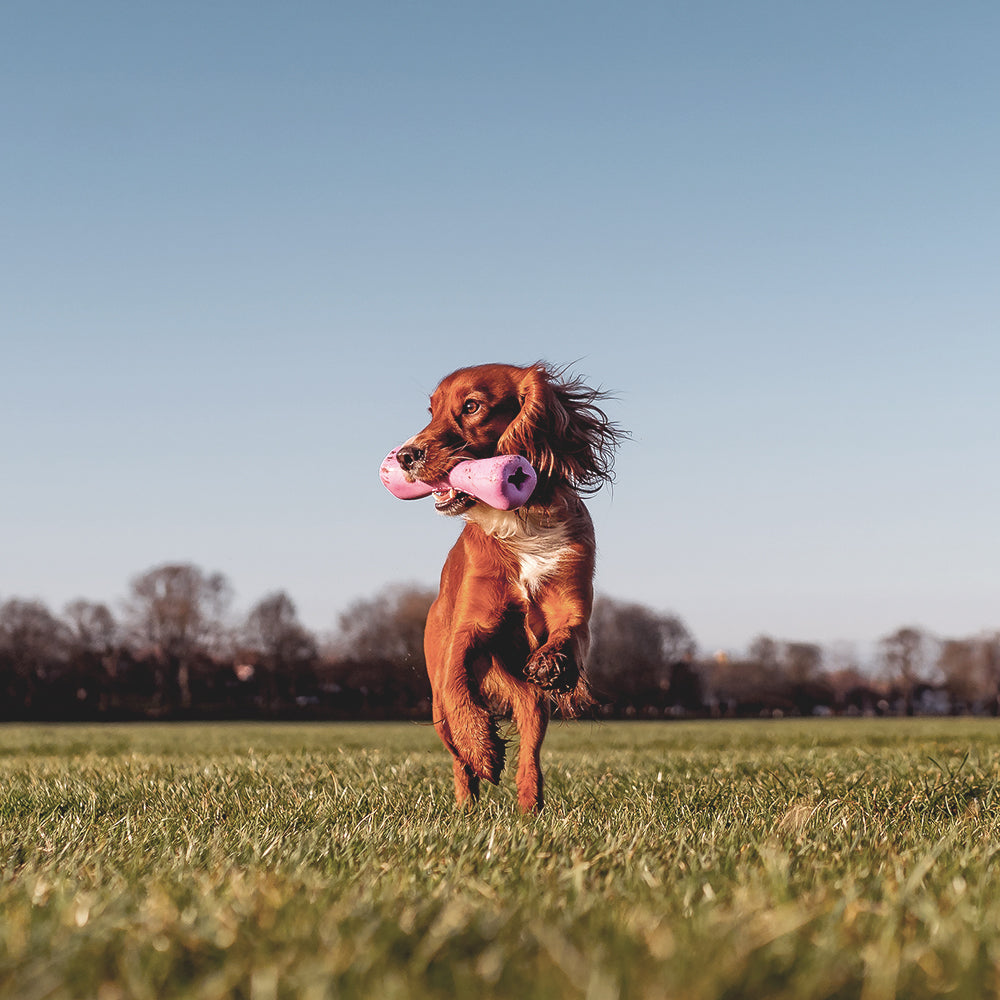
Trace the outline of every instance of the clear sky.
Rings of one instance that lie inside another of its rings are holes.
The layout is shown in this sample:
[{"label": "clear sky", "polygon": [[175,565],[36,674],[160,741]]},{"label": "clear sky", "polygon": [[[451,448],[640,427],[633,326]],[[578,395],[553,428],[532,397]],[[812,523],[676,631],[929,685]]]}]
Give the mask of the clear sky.
[{"label": "clear sky", "polygon": [[618,393],[610,412],[634,434],[620,456],[618,485],[592,502],[600,546],[599,591],[680,614],[704,648],[742,648],[759,632],[795,640],[867,642],[908,623],[957,637],[1000,626],[1000,411],[1000,4],[983,2],[545,2],[137,2],[15,0],[0,14],[0,421],[0,597],[41,597],[55,610],[79,595],[119,607],[132,576],[162,562],[185,560],[230,577],[240,613],[271,590],[286,589],[309,627],[326,632],[350,603],[396,581],[433,584],[458,527],[423,503],[394,501],[376,478],[381,457],[425,423],[426,396],[446,372],[471,362],[551,359]]}]

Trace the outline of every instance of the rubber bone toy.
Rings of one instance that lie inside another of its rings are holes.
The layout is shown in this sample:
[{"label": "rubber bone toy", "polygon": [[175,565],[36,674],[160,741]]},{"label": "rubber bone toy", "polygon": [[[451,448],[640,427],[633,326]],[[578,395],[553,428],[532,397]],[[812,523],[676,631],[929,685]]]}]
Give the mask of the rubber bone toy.
[{"label": "rubber bone toy", "polygon": [[419,481],[409,482],[396,458],[396,448],[383,461],[380,470],[381,481],[395,497],[406,500],[422,498],[433,493],[453,489],[470,495],[496,509],[509,510],[522,506],[530,497],[538,480],[535,471],[524,457],[516,455],[502,455],[491,458],[459,462],[439,483],[430,484]]}]

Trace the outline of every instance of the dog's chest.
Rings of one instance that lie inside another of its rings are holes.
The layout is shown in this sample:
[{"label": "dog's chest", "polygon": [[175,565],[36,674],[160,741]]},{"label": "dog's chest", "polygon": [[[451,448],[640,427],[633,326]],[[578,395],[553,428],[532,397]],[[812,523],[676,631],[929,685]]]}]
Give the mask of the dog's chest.
[{"label": "dog's chest", "polygon": [[531,596],[545,580],[557,573],[561,562],[569,550],[562,539],[551,539],[552,544],[546,547],[541,546],[520,550],[516,547],[512,546],[518,560],[519,570],[518,583],[526,597]]},{"label": "dog's chest", "polygon": [[573,551],[569,541],[569,533],[565,523],[545,524],[532,519],[522,520],[512,512],[490,511],[490,515],[478,517],[475,521],[489,534],[517,561],[517,585],[526,598],[530,598],[544,582],[558,573],[562,562]]}]

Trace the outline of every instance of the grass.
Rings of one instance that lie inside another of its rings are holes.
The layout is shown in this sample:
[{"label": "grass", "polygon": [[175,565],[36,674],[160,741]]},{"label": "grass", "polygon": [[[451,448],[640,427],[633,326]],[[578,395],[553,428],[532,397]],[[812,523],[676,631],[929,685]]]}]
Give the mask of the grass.
[{"label": "grass", "polygon": [[397,998],[651,998],[990,997],[1000,992],[1000,724],[990,720],[818,720],[809,722],[565,724],[552,727],[545,749],[548,806],[538,819],[517,816],[510,775],[469,815],[452,807],[449,763],[432,729],[415,725],[270,725],[0,726],[0,996],[7,998]]}]

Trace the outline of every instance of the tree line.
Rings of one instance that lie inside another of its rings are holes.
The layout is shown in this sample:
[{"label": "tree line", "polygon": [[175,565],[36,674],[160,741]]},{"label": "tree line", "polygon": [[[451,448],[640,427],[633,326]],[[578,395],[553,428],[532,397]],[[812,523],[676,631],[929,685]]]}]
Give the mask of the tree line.
[{"label": "tree line", "polygon": [[[434,590],[398,584],[349,606],[329,636],[319,637],[301,624],[293,600],[282,590],[266,595],[240,620],[231,615],[232,589],[226,577],[184,562],[156,566],[134,577],[118,614],[102,603],[78,599],[56,614],[39,600],[12,598],[0,601],[0,720],[109,720],[205,718],[430,719],[431,707],[422,649],[423,628]],[[759,636],[743,653],[702,655],[691,632],[677,615],[601,595],[595,602],[589,672],[599,701],[598,716],[609,718],[713,717],[842,714],[1000,713],[1000,632],[943,640],[918,627],[905,626],[879,640],[870,662],[862,663],[853,649]]]}]

